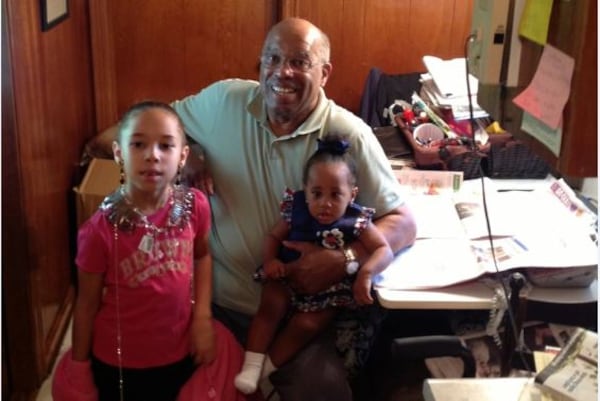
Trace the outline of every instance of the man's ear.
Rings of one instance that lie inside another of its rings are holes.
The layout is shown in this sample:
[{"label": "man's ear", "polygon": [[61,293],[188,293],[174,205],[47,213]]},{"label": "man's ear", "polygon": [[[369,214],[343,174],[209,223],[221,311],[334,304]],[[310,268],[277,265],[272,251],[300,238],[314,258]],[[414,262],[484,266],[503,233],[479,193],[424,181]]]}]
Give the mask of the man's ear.
[{"label": "man's ear", "polygon": [[333,67],[331,63],[324,63],[321,67],[322,75],[321,79],[321,83],[320,85],[322,88],[325,87],[331,74]]}]

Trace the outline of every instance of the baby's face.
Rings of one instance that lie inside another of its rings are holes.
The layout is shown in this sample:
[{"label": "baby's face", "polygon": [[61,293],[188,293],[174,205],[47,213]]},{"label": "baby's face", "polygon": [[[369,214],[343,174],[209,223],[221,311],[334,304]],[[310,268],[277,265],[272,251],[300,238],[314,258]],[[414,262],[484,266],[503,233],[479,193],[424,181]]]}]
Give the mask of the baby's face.
[{"label": "baby's face", "polygon": [[351,185],[351,174],[346,164],[342,162],[320,162],[313,165],[310,169],[305,189],[306,199],[310,214],[321,224],[332,224],[343,216],[348,206],[353,200],[356,195],[357,189]]}]

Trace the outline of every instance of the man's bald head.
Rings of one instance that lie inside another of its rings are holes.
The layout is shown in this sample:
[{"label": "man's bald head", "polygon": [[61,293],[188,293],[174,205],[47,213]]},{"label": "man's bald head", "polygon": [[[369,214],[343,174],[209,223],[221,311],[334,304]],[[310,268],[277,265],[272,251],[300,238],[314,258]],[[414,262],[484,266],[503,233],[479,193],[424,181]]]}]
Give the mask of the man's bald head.
[{"label": "man's bald head", "polygon": [[[279,22],[270,29],[265,41],[265,47],[269,44],[275,36],[297,35],[303,38],[312,44],[316,45],[315,49],[318,55],[320,63],[329,63],[330,59],[330,42],[328,36],[316,26],[309,21],[301,18],[294,17],[290,17]],[[263,47],[263,54],[266,49]]]}]

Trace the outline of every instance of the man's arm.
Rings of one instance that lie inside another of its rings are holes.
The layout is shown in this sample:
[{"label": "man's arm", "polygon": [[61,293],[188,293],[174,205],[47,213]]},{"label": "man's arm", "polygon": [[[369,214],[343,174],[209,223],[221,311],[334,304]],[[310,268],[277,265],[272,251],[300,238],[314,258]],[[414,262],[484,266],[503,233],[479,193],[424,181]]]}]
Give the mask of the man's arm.
[{"label": "man's arm", "polygon": [[[342,251],[336,250],[331,250],[306,242],[294,242],[284,241],[285,246],[299,251],[302,255],[298,260],[288,263],[288,278],[291,282],[293,288],[300,293],[313,294],[324,290],[333,284],[342,280],[346,274],[345,267],[345,258]],[[405,206],[400,206],[373,222],[382,233],[394,253],[414,243],[416,235],[416,226],[414,218],[410,210]],[[368,256],[366,249],[358,241],[354,241],[351,246],[361,264]]]},{"label": "man's arm", "polygon": [[85,149],[85,153],[92,158],[113,158],[112,142],[116,140],[117,136],[118,125],[115,124],[94,137],[86,143]]},{"label": "man's arm", "polygon": [[[394,254],[408,246],[413,244],[416,238],[416,224],[412,213],[409,208],[403,205],[395,209],[389,213],[374,221],[374,223],[382,233],[390,246]],[[364,249],[360,249],[357,242],[355,251],[358,255],[360,261],[365,257]]]}]

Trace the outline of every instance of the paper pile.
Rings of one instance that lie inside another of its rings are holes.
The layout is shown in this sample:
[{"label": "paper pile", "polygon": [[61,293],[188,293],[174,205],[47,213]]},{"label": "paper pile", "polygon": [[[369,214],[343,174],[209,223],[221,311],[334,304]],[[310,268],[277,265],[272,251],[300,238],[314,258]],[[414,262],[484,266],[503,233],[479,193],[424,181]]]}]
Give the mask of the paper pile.
[{"label": "paper pile", "polygon": [[473,118],[483,118],[488,117],[488,113],[478,105],[477,101],[478,79],[469,73],[469,85],[467,88],[466,69],[465,58],[457,58],[449,60],[443,60],[434,56],[423,56],[423,62],[429,73],[421,74],[422,89],[421,87],[422,96],[435,107],[451,107],[454,118],[456,121],[470,119],[469,100],[468,93],[471,93],[471,100],[473,111]]}]

